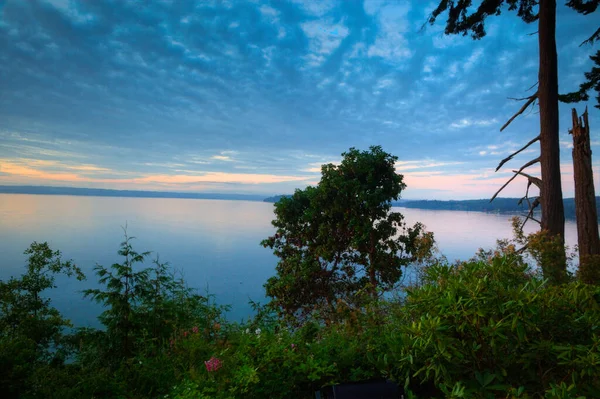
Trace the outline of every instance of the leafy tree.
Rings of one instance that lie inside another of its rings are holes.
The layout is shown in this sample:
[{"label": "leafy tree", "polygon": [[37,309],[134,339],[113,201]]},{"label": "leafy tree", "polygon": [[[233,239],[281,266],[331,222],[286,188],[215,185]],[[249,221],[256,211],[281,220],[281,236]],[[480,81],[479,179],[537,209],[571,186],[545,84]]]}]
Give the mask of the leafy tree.
[{"label": "leafy tree", "polygon": [[[564,243],[564,213],[560,170],[558,88],[558,72],[556,42],[555,38],[556,28],[556,0],[483,0],[475,7],[472,0],[441,0],[428,20],[432,25],[443,12],[448,12],[445,34],[470,34],[476,40],[485,36],[485,21],[488,16],[501,14],[505,6],[511,11],[516,11],[518,17],[528,24],[538,21],[539,69],[538,92],[528,98],[527,106],[537,99],[539,103],[540,127],[540,157],[525,165],[522,169],[537,162],[541,164],[540,202],[542,209],[541,229],[549,231],[550,236],[558,236],[560,241]],[[571,0],[565,4],[580,13],[588,14],[594,11],[598,5],[599,0]],[[597,37],[598,31],[590,39]]]},{"label": "leafy tree", "polygon": [[397,158],[383,151],[378,145],[366,152],[352,148],[342,155],[343,159],[339,166],[331,164],[323,165],[321,180],[317,186],[295,191],[294,196],[281,198],[275,205],[276,218],[272,223],[277,229],[276,234],[263,241],[261,245],[271,248],[279,259],[276,276],[269,279],[265,286],[267,295],[273,299],[272,304],[287,316],[302,319],[318,310],[325,319],[335,319],[335,311],[345,307],[355,308],[361,304],[360,294],[366,294],[372,298],[378,297],[378,288],[385,291],[393,288],[402,275],[402,268],[414,260],[419,242],[427,242],[430,246],[433,241],[418,241],[423,235],[423,226],[418,223],[413,227],[407,229],[400,213],[391,211],[391,200],[397,200],[405,186],[403,176],[396,173],[394,165]]},{"label": "leafy tree", "polygon": [[62,317],[58,310],[51,306],[51,300],[42,295],[47,290],[55,287],[55,275],[62,274],[74,276],[79,280],[86,278],[80,269],[70,261],[63,261],[60,251],[53,251],[46,242],[42,243],[33,242],[24,254],[29,255],[26,272],[19,278],[12,277],[7,281],[0,281],[0,391],[9,397],[21,397],[37,389],[32,382],[45,366],[62,364],[67,356],[68,345],[63,330],[67,327],[71,327],[70,321]]}]

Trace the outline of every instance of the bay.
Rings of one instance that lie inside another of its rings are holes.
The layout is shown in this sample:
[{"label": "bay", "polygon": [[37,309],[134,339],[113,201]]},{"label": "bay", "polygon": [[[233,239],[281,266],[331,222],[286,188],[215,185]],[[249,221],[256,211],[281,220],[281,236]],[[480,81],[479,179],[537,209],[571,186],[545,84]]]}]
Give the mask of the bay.
[{"label": "bay", "polygon": [[[97,197],[48,195],[0,194],[0,280],[22,274],[27,259],[23,252],[33,241],[48,242],[51,248],[61,250],[64,259],[73,259],[89,278],[84,282],[63,278],[56,280],[59,288],[51,293],[52,303],[78,326],[99,326],[96,318],[102,308],[81,296],[80,290],[96,286],[92,269],[96,263],[106,266],[121,260],[116,253],[123,238],[123,227],[127,226],[127,234],[136,237],[133,243],[137,252],[154,251],[150,259],[157,255],[183,274],[188,284],[203,294],[207,292],[213,295],[218,303],[232,305],[227,319],[239,321],[253,313],[248,299],[265,303],[263,284],[274,273],[277,260],[270,250],[260,246],[260,241],[272,234],[273,204],[263,202],[189,199]],[[421,222],[434,233],[439,249],[449,260],[468,259],[481,247],[488,249],[494,247],[497,239],[511,237],[510,216],[475,212],[422,210],[418,209],[394,208],[404,215],[407,223]],[[576,244],[576,227],[574,222],[568,221],[565,226],[567,244]],[[533,223],[526,230],[532,231]]]}]

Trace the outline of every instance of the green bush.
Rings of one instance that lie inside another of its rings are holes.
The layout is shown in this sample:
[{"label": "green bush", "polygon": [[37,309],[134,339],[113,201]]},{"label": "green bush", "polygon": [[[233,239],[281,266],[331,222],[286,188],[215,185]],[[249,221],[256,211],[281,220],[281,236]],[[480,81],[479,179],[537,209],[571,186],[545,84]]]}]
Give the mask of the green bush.
[{"label": "green bush", "polygon": [[429,267],[424,274],[424,284],[417,288],[408,290],[406,302],[390,325],[391,332],[386,335],[387,348],[383,362],[391,376],[408,384],[434,383],[440,396],[473,398],[518,397],[600,397],[600,288],[575,282],[554,287],[539,278],[516,256],[493,257],[488,263],[483,261],[463,263],[456,266],[436,265]]}]

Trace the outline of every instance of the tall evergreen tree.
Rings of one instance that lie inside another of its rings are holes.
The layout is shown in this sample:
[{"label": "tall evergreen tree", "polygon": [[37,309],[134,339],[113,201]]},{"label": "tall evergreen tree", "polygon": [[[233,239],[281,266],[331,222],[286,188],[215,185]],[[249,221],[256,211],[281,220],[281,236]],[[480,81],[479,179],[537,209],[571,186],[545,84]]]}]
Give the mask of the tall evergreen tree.
[{"label": "tall evergreen tree", "polygon": [[[528,105],[537,99],[539,103],[540,127],[540,157],[527,165],[540,162],[541,168],[540,200],[542,211],[541,227],[553,236],[558,236],[564,243],[564,213],[560,170],[558,69],[556,43],[556,0],[481,0],[478,6],[474,7],[472,0],[442,0],[428,19],[432,25],[442,13],[447,12],[448,16],[446,23],[445,34],[470,34],[475,39],[481,39],[486,35],[485,22],[487,17],[501,14],[505,9],[516,12],[517,16],[527,23],[538,23],[539,69],[538,92],[529,98]],[[583,15],[596,11],[599,0],[571,0],[565,4]]]}]

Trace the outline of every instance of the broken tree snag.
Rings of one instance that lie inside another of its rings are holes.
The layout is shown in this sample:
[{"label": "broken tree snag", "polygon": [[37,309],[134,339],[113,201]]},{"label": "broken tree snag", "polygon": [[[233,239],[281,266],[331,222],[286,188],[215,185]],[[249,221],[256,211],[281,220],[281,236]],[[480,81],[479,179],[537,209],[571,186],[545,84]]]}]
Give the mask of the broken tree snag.
[{"label": "broken tree snag", "polygon": [[572,152],[573,158],[575,190],[575,202],[580,264],[580,275],[582,280],[587,283],[600,283],[600,263],[597,258],[600,254],[600,239],[599,235],[593,176],[589,129],[588,113],[587,108],[580,119],[577,115],[577,111],[572,109],[573,128],[570,132],[573,137],[573,148]]},{"label": "broken tree snag", "polygon": [[537,158],[532,160],[523,165],[519,170],[520,171],[513,171],[515,174],[497,191],[490,200],[491,203],[503,189],[511,182],[526,168],[536,163],[540,162],[540,158],[539,157]]},{"label": "broken tree snag", "polygon": [[538,96],[538,91],[531,96],[525,98],[523,99],[527,99],[526,103],[502,126],[500,130],[501,131],[503,131],[514,119],[525,111],[529,105],[530,105],[536,100]]},{"label": "broken tree snag", "polygon": [[529,142],[523,147],[502,160],[497,167],[495,171],[496,172],[507,162],[511,160],[515,156],[526,149],[531,145],[536,142],[540,140],[540,135],[539,135],[533,139]]}]

